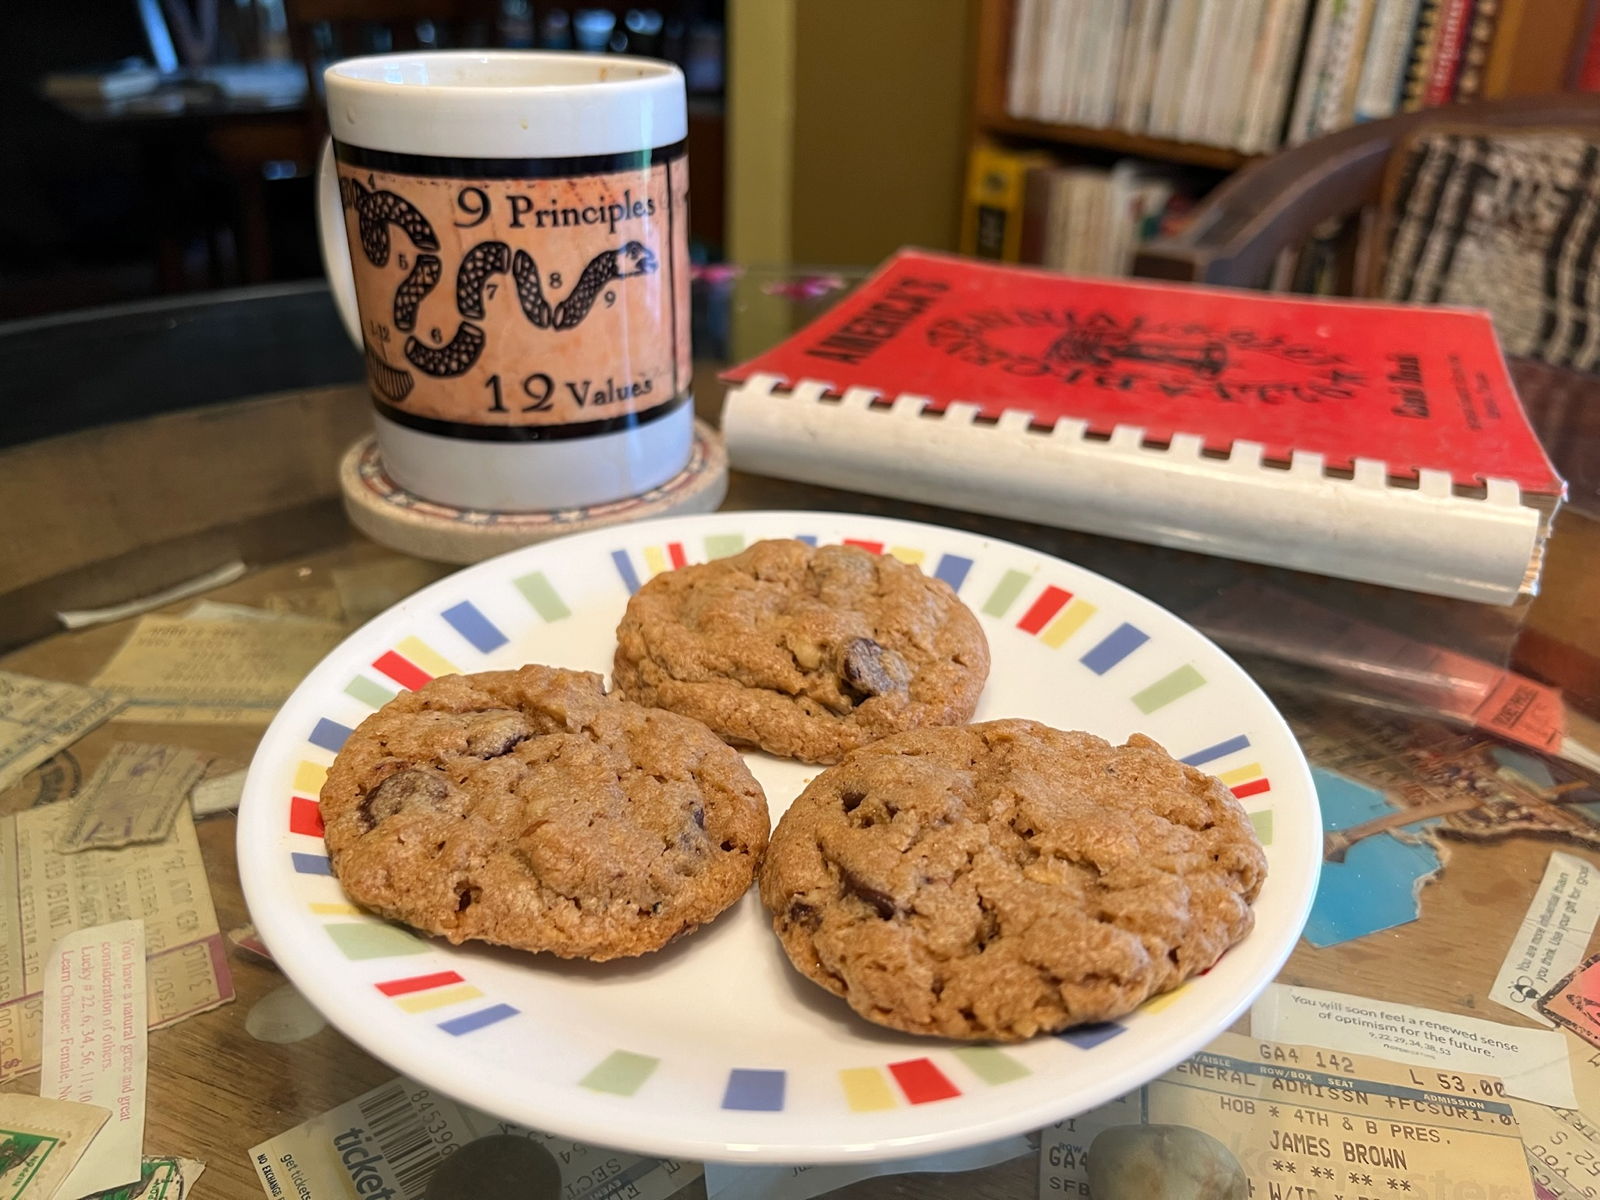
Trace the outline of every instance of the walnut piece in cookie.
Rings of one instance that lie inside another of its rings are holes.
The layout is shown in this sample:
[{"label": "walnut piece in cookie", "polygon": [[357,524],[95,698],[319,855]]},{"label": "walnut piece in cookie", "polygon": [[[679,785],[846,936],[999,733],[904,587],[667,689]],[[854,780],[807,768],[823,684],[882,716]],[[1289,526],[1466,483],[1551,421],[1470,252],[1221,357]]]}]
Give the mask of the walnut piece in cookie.
[{"label": "walnut piece in cookie", "polygon": [[638,702],[668,709],[701,720],[729,742],[808,762],[831,763],[857,747],[902,730],[963,723],[972,716],[989,671],[989,649],[980,623],[944,582],[894,558],[847,546],[812,547],[797,540],[759,541],[737,555],[656,575],[632,597],[619,628],[613,678],[620,693]]},{"label": "walnut piece in cookie", "polygon": [[378,913],[457,943],[472,939],[523,949],[598,960],[647,953],[715,918],[747,891],[767,845],[769,820],[764,794],[736,752],[694,720],[606,695],[599,675],[529,665],[519,670],[441,677],[388,703],[350,735],[331,768],[320,798],[332,870],[353,899]]},{"label": "walnut piece in cookie", "polygon": [[1209,967],[1253,927],[1252,902],[1266,877],[1266,859],[1240,803],[1220,781],[1173,759],[1153,740],[1136,734],[1123,746],[1025,719],[899,734],[855,751],[812,781],[780,820],[761,871],[759,891],[793,966],[873,1022],[912,1033],[971,1039],[1019,1040],[1078,1024],[1114,1019]]}]

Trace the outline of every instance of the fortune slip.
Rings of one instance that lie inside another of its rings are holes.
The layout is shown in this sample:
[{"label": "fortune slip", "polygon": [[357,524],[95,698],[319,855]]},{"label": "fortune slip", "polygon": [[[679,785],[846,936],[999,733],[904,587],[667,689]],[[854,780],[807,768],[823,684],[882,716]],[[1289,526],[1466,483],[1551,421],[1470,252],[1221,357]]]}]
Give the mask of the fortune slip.
[{"label": "fortune slip", "polygon": [[181,806],[171,835],[162,842],[128,846],[116,851],[61,855],[56,844],[71,815],[70,805],[55,804],[0,818],[0,877],[9,884],[0,888],[0,1082],[39,1068],[46,949],[72,931],[131,917],[142,918],[145,923],[150,1027],[158,1028],[233,999],[233,985],[190,813]]},{"label": "fortune slip", "polygon": [[92,848],[114,848],[136,843],[163,841],[171,832],[177,812],[203,774],[210,759],[206,755],[178,746],[117,742],[70,807],[71,817],[61,835],[60,848],[65,854]]},{"label": "fortune slip", "polygon": [[343,627],[303,621],[247,620],[196,620],[154,615],[142,617],[132,634],[96,677],[96,684],[126,693],[131,701],[119,719],[161,722],[265,723],[310,670],[344,635]]},{"label": "fortune slip", "polygon": [[1535,1022],[1553,1027],[1556,1023],[1539,1008],[1539,1001],[1579,964],[1600,913],[1600,881],[1594,868],[1581,858],[1558,851],[1551,854],[1543,879],[1494,983],[1490,998]]},{"label": "fortune slip", "polygon": [[72,1196],[82,1196],[139,1181],[145,1118],[145,1084],[148,1058],[144,921],[132,919],[75,931],[56,942],[46,956],[41,1095],[106,1108],[111,1117],[73,1170],[65,1186]]},{"label": "fortune slip", "polygon": [[32,768],[110,717],[127,703],[125,698],[102,690],[61,683],[0,671],[0,790],[17,781]]},{"label": "fortune slip", "polygon": [[421,1200],[434,1173],[450,1154],[468,1152],[474,1139],[504,1133],[527,1138],[542,1147],[560,1167],[563,1200],[665,1200],[701,1176],[699,1164],[645,1158],[589,1146],[501,1121],[460,1104],[407,1079],[397,1078],[250,1149],[250,1157],[268,1200],[348,1200],[353,1194],[378,1200]]},{"label": "fortune slip", "polygon": [[1555,1107],[1577,1107],[1565,1036],[1558,1031],[1525,1029],[1406,1005],[1331,992],[1275,984],[1268,987],[1251,1010],[1251,1034],[1257,1037],[1385,1057],[1399,1062],[1494,1074],[1503,1080],[1507,1094]]},{"label": "fortune slip", "polygon": [[1516,1117],[1497,1080],[1489,1076],[1415,1068],[1367,1056],[1223,1035],[1204,1051],[1120,1100],[1046,1128],[1041,1135],[1039,1195],[1043,1197],[1089,1197],[1087,1155],[1097,1134],[1122,1125],[1179,1125],[1201,1130],[1220,1141],[1240,1163],[1258,1200],[1311,1200],[1315,1197],[1495,1197],[1499,1200],[1532,1200],[1533,1194]]},{"label": "fortune slip", "polygon": [[57,1192],[110,1114],[105,1108],[22,1094],[0,1094],[0,1200],[47,1200]]}]

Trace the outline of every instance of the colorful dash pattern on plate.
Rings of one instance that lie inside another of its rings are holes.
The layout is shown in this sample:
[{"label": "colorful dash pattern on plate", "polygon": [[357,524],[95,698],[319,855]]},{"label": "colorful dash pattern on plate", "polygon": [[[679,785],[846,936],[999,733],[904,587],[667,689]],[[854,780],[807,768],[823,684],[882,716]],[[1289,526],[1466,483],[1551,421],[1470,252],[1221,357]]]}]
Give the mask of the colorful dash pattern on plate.
[{"label": "colorful dash pattern on plate", "polygon": [[[1033,573],[1008,568],[978,598],[966,597],[982,614],[1008,625],[1098,677],[1126,671],[1131,703],[1146,716],[1204,689],[1206,679],[1194,664],[1160,662],[1160,648],[1149,633],[1124,620],[1093,637],[1081,637],[1101,607]],[[973,1089],[1003,1085],[1033,1073],[1019,1058],[993,1046],[959,1046],[927,1056],[837,1070],[838,1101],[849,1111],[864,1113],[954,1099]],[[437,612],[458,640],[447,655],[415,634],[400,638],[350,679],[343,692],[369,709],[378,709],[401,689],[414,690],[439,675],[478,668],[472,657],[488,656],[511,642],[511,635],[470,600],[460,600]],[[464,1036],[519,1015],[519,1009],[490,997],[454,969],[396,975],[373,986],[401,1012],[428,1020],[447,1035]],[[305,735],[313,754],[294,765],[287,831],[296,836],[290,864],[300,876],[331,876],[317,799],[328,768],[313,752],[335,755],[351,732],[351,726],[322,716]],[[307,902],[340,952],[351,961],[400,959],[437,952],[426,940],[342,902]],[[1212,771],[1242,799],[1266,793],[1272,787],[1259,761],[1250,761],[1251,739],[1242,733],[1186,753],[1181,761]],[[730,1069],[722,1085],[720,1108],[757,1113],[783,1111],[788,1088],[787,1070],[750,1066]],[[659,1058],[619,1048],[607,1054],[575,1082],[591,1091],[631,1097],[645,1087],[660,1065]],[[630,594],[655,575],[696,561],[683,541],[610,551],[618,579]],[[918,547],[846,538],[845,543],[915,564],[961,593],[978,565],[970,558],[945,552],[934,559]],[[534,622],[553,623],[572,616],[572,609],[543,571],[509,580]],[[1088,1051],[1125,1031],[1119,1022],[1065,1030],[1055,1040],[1080,1051]],[[739,553],[748,542],[743,534],[723,532],[704,537],[699,562]],[[1272,842],[1271,809],[1250,815],[1263,844]],[[1181,990],[1148,1001],[1145,1011],[1165,1009]],[[795,536],[815,546],[817,537],[801,532]]]}]

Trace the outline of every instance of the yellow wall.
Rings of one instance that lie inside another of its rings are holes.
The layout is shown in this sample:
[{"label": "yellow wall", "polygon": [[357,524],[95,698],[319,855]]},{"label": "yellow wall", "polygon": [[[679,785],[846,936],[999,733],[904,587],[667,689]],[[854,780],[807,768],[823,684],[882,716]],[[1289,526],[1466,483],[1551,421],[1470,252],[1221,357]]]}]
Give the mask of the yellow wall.
[{"label": "yellow wall", "polygon": [[793,158],[795,0],[728,0],[727,138],[726,195],[729,260],[749,264],[785,263],[791,261],[792,162]]},{"label": "yellow wall", "polygon": [[729,0],[729,155],[730,257],[736,261],[874,265],[902,244],[954,248],[969,120],[974,0]]}]

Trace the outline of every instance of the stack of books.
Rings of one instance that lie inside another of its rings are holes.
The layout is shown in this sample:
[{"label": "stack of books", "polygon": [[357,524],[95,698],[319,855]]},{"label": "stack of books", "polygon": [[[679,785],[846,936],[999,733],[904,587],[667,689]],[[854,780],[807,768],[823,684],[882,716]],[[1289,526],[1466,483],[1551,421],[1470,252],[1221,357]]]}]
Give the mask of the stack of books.
[{"label": "stack of books", "polygon": [[965,208],[962,251],[979,257],[1044,266],[1081,275],[1118,278],[1131,272],[1138,247],[1148,239],[1175,234],[1193,205],[1195,188],[1181,171],[1141,160],[1126,159],[1109,168],[1060,164],[1045,153],[1013,150],[982,142],[971,153]]},{"label": "stack of books", "polygon": [[1260,154],[1359,122],[1478,96],[1501,0],[1017,0],[1006,106],[1013,117],[1139,134]]}]

